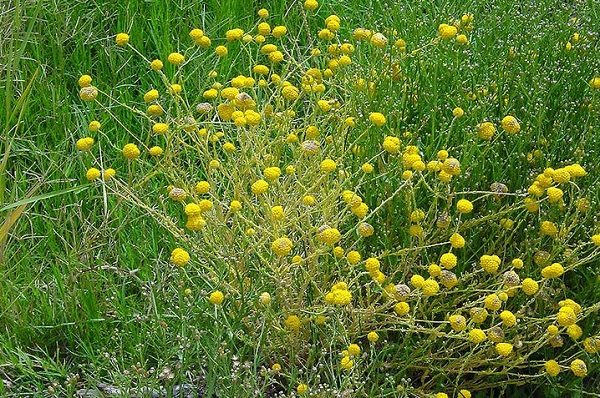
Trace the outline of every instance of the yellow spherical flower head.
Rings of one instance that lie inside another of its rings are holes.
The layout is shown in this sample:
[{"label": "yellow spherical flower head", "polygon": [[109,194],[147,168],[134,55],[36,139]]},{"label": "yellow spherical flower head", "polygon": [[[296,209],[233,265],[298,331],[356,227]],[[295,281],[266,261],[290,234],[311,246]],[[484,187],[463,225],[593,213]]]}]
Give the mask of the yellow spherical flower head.
[{"label": "yellow spherical flower head", "polygon": [[348,356],[343,356],[340,362],[340,366],[343,370],[344,369],[348,370],[352,368],[354,364],[354,361]]},{"label": "yellow spherical flower head", "polygon": [[438,282],[433,279],[429,279],[425,280],[421,288],[424,295],[427,296],[434,296],[438,293],[440,288]]},{"label": "yellow spherical flower head", "polygon": [[486,341],[487,337],[485,333],[482,329],[476,328],[475,328],[469,331],[469,337],[472,342],[476,344],[478,344]]},{"label": "yellow spherical flower head", "polygon": [[282,238],[278,238],[274,241],[273,242],[271,246],[272,251],[277,255],[281,256],[285,256],[289,254],[291,252],[292,248],[292,243],[290,239],[285,237],[280,237]]},{"label": "yellow spherical flower head", "polygon": [[576,359],[571,362],[570,367],[570,368],[574,375],[578,377],[582,377],[586,376],[587,372],[587,367],[584,361],[583,361],[579,359]]},{"label": "yellow spherical flower head", "polygon": [[564,272],[564,270],[563,266],[559,263],[554,263],[549,266],[543,268],[541,272],[542,277],[547,278],[557,278],[561,276]]},{"label": "yellow spherical flower head", "polygon": [[378,127],[385,125],[386,121],[386,117],[381,113],[377,112],[373,112],[369,114],[369,119],[373,125],[378,126],[380,126]]},{"label": "yellow spherical flower head", "polygon": [[485,308],[490,309],[488,310],[496,311],[500,309],[502,305],[502,301],[497,294],[489,294],[484,300],[484,304]]},{"label": "yellow spherical flower head", "polygon": [[554,203],[558,202],[562,199],[564,194],[562,190],[560,188],[552,187],[548,187],[547,190],[548,199],[550,203]]},{"label": "yellow spherical flower head", "polygon": [[325,300],[328,304],[331,304],[340,306],[344,306],[350,304],[352,297],[351,292],[347,289],[347,284],[343,282],[339,282],[332,287],[330,292],[326,295]]},{"label": "yellow spherical flower head", "polygon": [[461,173],[461,167],[460,163],[457,158],[449,157],[443,161],[441,168],[442,166],[442,172],[446,173],[451,176],[458,175]]},{"label": "yellow spherical flower head", "polygon": [[522,287],[523,291],[526,295],[534,295],[539,290],[539,286],[537,282],[534,280],[530,278],[525,278],[522,283]]},{"label": "yellow spherical flower head", "polygon": [[149,151],[150,156],[156,157],[162,155],[163,151],[164,150],[160,147],[158,146],[154,146],[150,148]]},{"label": "yellow spherical flower head", "polygon": [[508,133],[512,135],[518,133],[521,129],[520,125],[516,118],[512,116],[508,115],[503,118],[501,122],[502,129]]},{"label": "yellow spherical flower head", "polygon": [[152,129],[155,134],[162,134],[166,133],[169,129],[169,128],[168,124],[164,123],[157,123],[152,126]]},{"label": "yellow spherical flower head", "polygon": [[136,159],[140,154],[140,151],[136,144],[130,143],[128,143],[123,147],[122,152],[125,157],[130,160]]},{"label": "yellow spherical flower head", "polygon": [[517,323],[517,319],[515,315],[510,311],[505,310],[501,312],[500,317],[500,318],[505,326],[510,327],[514,326]]},{"label": "yellow spherical flower head", "polygon": [[86,87],[91,85],[92,80],[91,76],[87,75],[83,75],[78,79],[78,83],[81,88]]},{"label": "yellow spherical flower head", "polygon": [[299,331],[301,326],[301,322],[300,318],[296,315],[290,315],[285,319],[284,323],[285,327],[291,330],[292,331]]},{"label": "yellow spherical flower head", "polygon": [[321,242],[331,245],[335,244],[341,240],[341,234],[338,229],[329,227],[325,226],[321,227],[317,234],[317,239]]},{"label": "yellow spherical flower head", "polygon": [[128,44],[129,42],[130,37],[129,36],[127,33],[119,33],[118,35],[117,33],[115,40],[117,45],[120,46],[124,46]]},{"label": "yellow spherical flower head", "polygon": [[469,313],[471,320],[475,323],[480,324],[484,322],[487,318],[488,314],[488,312],[485,308],[473,307],[475,308],[471,308]]},{"label": "yellow spherical flower head", "polygon": [[353,250],[349,252],[348,253],[346,256],[347,261],[352,265],[354,265],[358,264],[361,260],[362,259],[360,253],[357,251]]},{"label": "yellow spherical flower head", "polygon": [[264,292],[260,294],[259,299],[259,303],[263,305],[264,306],[268,306],[271,302],[271,296],[268,292]]},{"label": "yellow spherical flower head", "polygon": [[466,242],[465,241],[464,237],[458,233],[454,232],[451,236],[449,240],[450,243],[453,248],[459,249],[464,247]]},{"label": "yellow spherical flower head", "polygon": [[258,10],[257,14],[259,17],[264,19],[268,17],[269,15],[269,11],[267,10],[268,9],[262,8]]},{"label": "yellow spherical flower head", "polygon": [[100,122],[94,120],[90,122],[88,126],[88,130],[91,132],[96,132],[100,130],[101,126]]},{"label": "yellow spherical flower head", "polygon": [[468,39],[466,35],[464,34],[458,34],[460,35],[456,36],[456,40],[457,44],[461,45],[465,45],[468,43]]},{"label": "yellow spherical flower head", "polygon": [[594,354],[598,352],[600,352],[600,337],[589,337],[584,340],[583,344],[584,346],[584,350],[590,354]]},{"label": "yellow spherical flower head", "polygon": [[297,393],[302,396],[303,395],[305,395],[308,391],[309,389],[307,385],[305,384],[299,384],[296,389]]},{"label": "yellow spherical flower head", "polygon": [[462,118],[460,117],[464,116],[464,111],[463,109],[459,107],[455,107],[452,112],[453,116],[457,118]]},{"label": "yellow spherical flower head", "polygon": [[439,277],[441,276],[442,270],[440,266],[436,264],[430,264],[428,268],[428,272],[430,276],[430,277],[434,278]]},{"label": "yellow spherical flower head", "polygon": [[190,259],[190,257],[189,253],[185,250],[181,248],[177,248],[172,251],[171,255],[170,260],[173,264],[180,267],[185,265],[189,263]]},{"label": "yellow spherical flower head", "polygon": [[179,84],[171,84],[168,89],[169,93],[172,94],[180,94],[182,91],[182,86]]},{"label": "yellow spherical flower head", "polygon": [[99,169],[92,167],[93,168],[89,168],[86,173],[86,179],[90,181],[93,181],[97,179],[101,176],[101,173]]},{"label": "yellow spherical flower head", "polygon": [[228,53],[228,48],[222,45],[220,45],[215,48],[215,52],[217,56],[221,57],[225,57]]},{"label": "yellow spherical flower head", "polygon": [[225,37],[228,42],[232,42],[236,40],[240,40],[244,36],[244,32],[242,29],[238,28],[228,30],[225,34]]},{"label": "yellow spherical flower head", "polygon": [[412,276],[411,275],[410,282],[414,287],[418,288],[422,288],[425,281],[425,279],[420,275],[416,274]]},{"label": "yellow spherical flower head", "polygon": [[215,291],[211,293],[209,297],[209,302],[217,306],[219,306],[223,303],[224,299],[224,294],[220,291]]},{"label": "yellow spherical flower head", "polygon": [[583,333],[582,328],[575,324],[567,326],[567,333],[572,339],[576,340],[580,339]]},{"label": "yellow spherical flower head", "polygon": [[277,26],[273,28],[272,32],[272,36],[276,38],[279,38],[283,36],[287,33],[287,28],[284,26]]},{"label": "yellow spherical flower head", "polygon": [[277,180],[280,177],[281,173],[281,169],[278,167],[269,167],[265,169],[264,168],[263,174],[268,180],[273,181]]},{"label": "yellow spherical flower head", "polygon": [[404,302],[399,302],[394,306],[394,310],[398,316],[403,316],[407,315],[410,311],[410,307],[408,303]]},{"label": "yellow spherical flower head", "polygon": [[400,140],[396,137],[390,136],[386,136],[384,139],[382,146],[385,151],[392,154],[396,154],[399,152],[400,148]]},{"label": "yellow spherical flower head", "polygon": [[457,203],[457,210],[462,214],[467,214],[473,211],[473,206],[472,202],[466,199],[460,199]]},{"label": "yellow spherical flower head", "polygon": [[477,133],[479,137],[480,138],[486,140],[490,140],[493,136],[496,131],[496,129],[494,125],[490,122],[484,122],[482,123],[477,125],[476,128]]},{"label": "yellow spherical flower head", "polygon": [[150,64],[151,69],[155,71],[159,71],[163,69],[164,65],[162,61],[158,59],[154,59]]},{"label": "yellow spherical flower head", "polygon": [[447,269],[451,269],[455,267],[457,265],[458,261],[457,257],[453,253],[447,252],[449,253],[444,253],[440,258],[440,265]]},{"label": "yellow spherical flower head", "polygon": [[594,76],[589,82],[590,86],[594,89],[600,90],[600,76]]},{"label": "yellow spherical flower head", "polygon": [[279,206],[273,206],[271,209],[271,214],[275,220],[281,221],[282,220],[285,218],[285,213],[283,207],[278,205]]},{"label": "yellow spherical flower head", "polygon": [[566,306],[560,308],[558,313],[557,316],[557,321],[560,327],[561,326],[569,326],[575,324],[577,318],[576,315],[575,311],[570,307]]},{"label": "yellow spherical flower head", "polygon": [[314,206],[316,203],[316,199],[311,195],[304,195],[302,199],[302,204],[306,206]]},{"label": "yellow spherical flower head", "polygon": [[304,3],[304,8],[308,10],[314,11],[315,10],[319,7],[319,2],[318,4],[317,0],[306,0]]},{"label": "yellow spherical flower head", "polygon": [[260,195],[266,193],[268,189],[269,185],[266,181],[262,180],[258,180],[251,185],[251,189],[252,193],[256,195]]},{"label": "yellow spherical flower head", "polygon": [[443,40],[449,40],[453,38],[457,35],[457,28],[454,26],[443,23],[439,25],[438,29],[438,33]]},{"label": "yellow spherical flower head", "polygon": [[447,394],[442,392],[438,392],[440,393],[436,393],[433,397],[434,398],[449,398]]},{"label": "yellow spherical flower head", "polygon": [[169,54],[167,59],[169,63],[173,64],[174,65],[182,65],[185,61],[185,57],[181,54],[177,52],[174,52]]},{"label": "yellow spherical flower head", "polygon": [[114,177],[116,174],[116,170],[115,170],[112,168],[108,168],[104,170],[102,177],[104,181],[107,181]]},{"label": "yellow spherical flower head", "polygon": [[335,161],[331,159],[326,159],[322,161],[320,167],[321,171],[329,173],[335,170],[337,166]]},{"label": "yellow spherical flower head", "polygon": [[546,372],[552,377],[556,377],[560,372],[560,365],[554,360],[550,360],[546,362],[545,361],[544,367]]},{"label": "yellow spherical flower head", "polygon": [[365,222],[361,222],[358,226],[357,230],[361,236],[365,237],[369,237],[373,235],[374,233],[374,227],[370,224]]},{"label": "yellow spherical flower head", "polygon": [[466,320],[464,316],[460,315],[452,315],[449,317],[449,321],[450,325],[454,331],[459,332],[460,332],[466,329]]},{"label": "yellow spherical flower head", "polygon": [[94,101],[97,98],[98,94],[98,89],[94,86],[88,85],[90,86],[82,87],[80,90],[79,95],[82,100],[88,102]]},{"label": "yellow spherical flower head", "polygon": [[159,94],[158,90],[154,89],[152,89],[150,90],[144,94],[143,98],[145,102],[150,102],[154,101],[159,98]]},{"label": "yellow spherical flower head", "polygon": [[94,139],[90,137],[85,137],[80,139],[76,142],[76,146],[78,150],[82,151],[86,151],[90,150],[94,143]]},{"label": "yellow spherical flower head", "polygon": [[494,255],[483,255],[480,259],[480,264],[483,269],[487,272],[490,273],[496,273],[501,263],[501,259],[498,256]]},{"label": "yellow spherical flower head", "polygon": [[497,353],[502,356],[506,357],[510,356],[513,351],[513,345],[509,343],[497,343],[495,347]]},{"label": "yellow spherical flower head", "polygon": [[379,339],[379,334],[373,331],[371,332],[369,332],[367,336],[368,341],[372,343],[376,343]]},{"label": "yellow spherical flower head", "polygon": [[540,226],[540,234],[548,236],[553,237],[557,235],[558,233],[558,229],[555,223],[554,223],[550,221],[543,221]]},{"label": "yellow spherical flower head", "polygon": [[372,164],[368,163],[364,163],[361,167],[361,169],[364,173],[369,174],[374,172],[374,167]]},{"label": "yellow spherical flower head", "polygon": [[207,194],[210,190],[210,183],[206,181],[201,181],[196,184],[195,189],[198,194]]},{"label": "yellow spherical flower head", "polygon": [[366,260],[365,264],[365,268],[370,274],[374,274],[380,270],[380,263],[378,259],[371,257]]}]

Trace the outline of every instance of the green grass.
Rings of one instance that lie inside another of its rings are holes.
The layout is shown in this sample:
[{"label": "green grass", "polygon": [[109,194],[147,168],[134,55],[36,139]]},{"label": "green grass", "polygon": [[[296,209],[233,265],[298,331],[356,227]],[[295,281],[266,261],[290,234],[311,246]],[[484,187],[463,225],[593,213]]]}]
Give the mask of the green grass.
[{"label": "green grass", "polygon": [[[139,52],[152,59],[189,48],[189,30],[199,26],[217,42],[230,27],[253,28],[258,7],[270,9],[272,25],[285,24],[296,39],[291,51],[298,58],[320,43],[316,35],[329,13],[337,13],[343,21],[339,36],[347,39],[356,26],[382,31],[395,29],[406,42],[408,52],[425,50],[428,55],[397,58],[403,77],[400,84],[370,72],[387,68],[376,50],[361,42],[354,61],[356,76],[348,76],[346,83],[359,78],[377,81],[379,90],[373,95],[361,90],[349,90],[340,79],[327,95],[347,95],[344,112],[360,116],[376,110],[388,115],[389,132],[400,136],[405,144],[418,145],[427,160],[443,147],[459,158],[468,177],[457,180],[453,190],[488,190],[492,182],[506,183],[511,192],[527,187],[543,169],[579,161],[590,174],[568,194],[589,198],[593,211],[580,217],[571,207],[567,213],[580,227],[573,230],[574,237],[587,242],[600,202],[599,130],[600,93],[589,88],[588,81],[600,72],[598,25],[600,8],[594,1],[571,3],[551,1],[410,1],[324,2],[316,15],[304,10],[299,2],[206,1],[198,4],[187,1],[89,2],[7,0],[0,9],[0,227],[0,376],[13,385],[8,389],[0,383],[0,395],[34,394],[69,395],[81,386],[104,382],[125,387],[184,382],[190,374],[203,379],[209,394],[220,396],[252,396],[274,380],[261,372],[275,361],[290,365],[280,384],[288,394],[314,367],[323,366],[322,357],[265,323],[246,322],[256,314],[255,292],[276,288],[267,283],[238,292],[241,304],[228,307],[232,317],[225,317],[202,297],[219,287],[213,283],[230,277],[225,260],[212,261],[216,276],[163,267],[178,240],[155,214],[165,213],[183,219],[182,208],[157,198],[173,180],[172,175],[160,174],[148,181],[143,190],[156,193],[134,206],[122,197],[92,186],[83,177],[93,157],[74,150],[75,141],[86,133],[89,120],[99,119],[105,127],[98,138],[107,161],[125,178],[128,164],[115,153],[147,125],[139,117],[119,109],[117,102],[143,106],[142,93],[162,83],[132,51],[113,45],[115,33],[127,31]],[[442,210],[450,206],[447,197],[421,195],[422,183],[405,195],[394,196],[369,222],[379,230],[395,231],[377,236],[368,250],[376,252],[412,244],[405,225],[413,208]],[[501,247],[506,259],[521,254],[531,257],[540,247],[559,255],[565,249],[537,236],[538,215],[510,213],[519,223],[516,233],[475,227],[464,235],[488,247]],[[398,362],[420,359],[429,354],[419,350],[397,359],[398,346],[391,345],[373,353],[377,363],[398,365],[391,378],[384,367],[369,370],[364,377],[376,381],[361,393],[368,395],[402,396],[396,389],[402,377],[419,376]],[[191,66],[184,79],[186,91],[199,95],[212,83],[207,74],[215,68],[222,77],[251,73],[243,49],[232,46],[228,59],[218,61],[212,53]],[[600,396],[598,356],[588,355],[588,378],[548,382],[528,389],[509,387],[505,394]],[[586,307],[599,306],[599,258],[565,276],[566,290],[556,289]],[[445,42],[429,50],[440,23],[450,23],[467,11],[475,15],[475,26],[469,47],[460,48]],[[331,358],[320,370],[334,388],[360,385],[360,374],[348,383],[337,370],[337,350],[346,337],[342,333],[325,340],[318,326],[310,326],[313,346],[325,345]],[[348,138],[364,149],[355,158],[357,166],[375,157],[376,169],[386,170],[398,161],[380,154],[381,131],[367,127],[355,130]],[[474,133],[475,126],[488,118],[497,122],[506,114],[517,114],[524,130],[512,140],[480,141]],[[372,210],[388,198],[402,180],[398,173],[377,174],[360,179],[362,197]],[[92,74],[95,84],[115,99],[103,102],[118,113],[119,123],[115,123],[101,107],[79,100],[77,80],[81,74]],[[508,198],[504,203],[486,202],[477,210],[491,215],[518,201]],[[598,332],[597,311],[581,323],[585,336]],[[563,48],[576,31],[582,38],[569,53]],[[282,348],[279,358],[270,356],[269,341],[278,341]],[[204,171],[197,165],[181,181],[197,180]],[[416,256],[400,254],[395,262],[421,262]],[[452,121],[452,109],[461,106],[466,117]],[[434,262],[443,250],[426,254],[423,264]],[[174,371],[174,379],[160,379],[159,374],[167,367]],[[198,287],[192,299],[181,292],[189,285]],[[332,283],[340,269],[331,261]],[[453,384],[439,380],[434,385],[451,389]],[[151,136],[139,138],[145,145],[153,145]],[[320,298],[317,291],[307,290],[316,303]],[[229,243],[243,252],[244,242]],[[176,70],[168,65],[165,71],[170,77]],[[335,120],[323,127],[333,132]],[[236,275],[242,287],[245,275]],[[251,276],[264,277],[258,269]],[[476,92],[478,100],[466,98]]]}]

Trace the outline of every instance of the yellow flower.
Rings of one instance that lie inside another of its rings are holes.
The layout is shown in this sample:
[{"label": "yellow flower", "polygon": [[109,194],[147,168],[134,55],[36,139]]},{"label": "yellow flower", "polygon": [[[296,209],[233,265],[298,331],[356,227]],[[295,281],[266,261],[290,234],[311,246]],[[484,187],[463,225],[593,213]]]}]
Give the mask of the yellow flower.
[{"label": "yellow flower", "polygon": [[476,126],[477,133],[480,138],[486,140],[490,140],[493,136],[496,130],[495,126],[490,122],[484,122]]},{"label": "yellow flower", "polygon": [[487,336],[483,330],[478,328],[475,328],[469,331],[469,337],[473,343],[478,344],[483,342],[487,340]]},{"label": "yellow flower", "polygon": [[594,354],[600,351],[600,337],[589,337],[585,339],[583,343],[585,351],[591,354]]},{"label": "yellow flower", "polygon": [[271,302],[271,296],[268,292],[264,292],[260,294],[259,299],[260,304],[264,305],[265,306],[269,305]]},{"label": "yellow flower", "polygon": [[267,18],[269,15],[269,11],[267,9],[263,8],[262,8],[258,10],[257,15],[261,18]]},{"label": "yellow flower", "polygon": [[100,130],[101,126],[100,122],[94,120],[90,122],[88,126],[88,130],[91,132],[98,132],[96,131]]},{"label": "yellow flower", "polygon": [[387,45],[388,41],[387,37],[385,36],[381,33],[376,33],[371,35],[369,40],[371,44],[378,48],[383,48]]},{"label": "yellow flower", "polygon": [[519,123],[515,117],[508,115],[503,118],[501,122],[502,129],[511,135],[519,132],[521,128]]},{"label": "yellow flower", "polygon": [[432,296],[436,295],[439,291],[439,286],[438,282],[433,279],[429,279],[425,280],[421,288],[423,292],[424,295],[428,296]]},{"label": "yellow flower", "polygon": [[169,93],[172,94],[178,94],[182,92],[182,86],[179,84],[171,84],[168,89]]},{"label": "yellow flower", "polygon": [[222,57],[226,56],[228,53],[228,48],[222,45],[220,45],[215,48],[215,52],[217,56]]},{"label": "yellow flower", "polygon": [[577,340],[581,337],[583,333],[582,328],[575,324],[567,326],[567,333],[569,336],[575,340]]},{"label": "yellow flower", "polygon": [[319,231],[317,235],[317,239],[321,242],[331,245],[335,244],[341,240],[341,234],[338,229],[326,227],[321,231]]},{"label": "yellow flower", "polygon": [[124,46],[128,44],[130,38],[128,34],[124,33],[120,33],[116,35],[116,39],[115,39],[118,46]]},{"label": "yellow flower", "polygon": [[531,295],[535,294],[539,290],[539,286],[537,282],[534,280],[530,278],[525,278],[522,283],[522,287],[523,291],[526,295]]},{"label": "yellow flower", "polygon": [[239,40],[244,36],[244,32],[243,30],[239,28],[234,28],[236,29],[231,29],[227,31],[226,30],[225,37],[228,42],[236,41],[234,40]]},{"label": "yellow flower", "polygon": [[542,277],[547,278],[557,278],[561,276],[564,272],[564,270],[563,266],[559,263],[554,263],[549,266],[543,268],[541,272]]},{"label": "yellow flower", "polygon": [[76,143],[76,146],[78,150],[82,151],[86,151],[90,150],[94,143],[94,139],[90,137],[80,138]]},{"label": "yellow flower", "polygon": [[273,28],[272,33],[273,37],[278,38],[282,37],[283,36],[287,33],[287,28],[284,26],[277,26]]},{"label": "yellow flower", "polygon": [[552,377],[556,377],[560,372],[560,365],[554,360],[550,360],[545,362],[544,367],[546,372]]},{"label": "yellow flower", "polygon": [[450,289],[454,287],[458,284],[458,279],[456,275],[452,272],[445,269],[441,271],[441,274],[439,278],[441,284],[443,284],[446,288]]},{"label": "yellow flower", "polygon": [[544,221],[541,223],[540,230],[541,235],[545,235],[553,237],[557,235],[558,233],[558,229],[555,223],[554,223],[550,221]]},{"label": "yellow flower", "polygon": [[385,150],[389,153],[394,154],[398,153],[400,148],[400,140],[396,137],[390,136],[386,136],[384,140],[382,145],[384,149]]},{"label": "yellow flower", "polygon": [[153,157],[159,156],[163,153],[163,149],[161,147],[157,146],[154,146],[150,148],[149,151],[150,156],[155,156]]},{"label": "yellow flower", "polygon": [[273,206],[271,209],[271,213],[274,219],[279,221],[284,219],[285,217],[285,215],[284,210],[282,206]]},{"label": "yellow flower", "polygon": [[592,88],[600,90],[600,76],[596,76],[591,79],[589,83]]},{"label": "yellow flower", "polygon": [[155,89],[151,89],[153,90],[150,90],[144,94],[143,98],[145,102],[150,102],[155,101],[159,96],[159,92]]},{"label": "yellow flower", "polygon": [[210,183],[209,183],[206,181],[201,181],[197,183],[195,187],[196,192],[200,194],[205,194],[209,192],[210,188]]},{"label": "yellow flower", "polygon": [[449,242],[450,242],[452,247],[455,248],[459,249],[464,247],[466,242],[464,238],[458,233],[456,232],[451,235]]},{"label": "yellow flower", "polygon": [[274,51],[268,54],[268,56],[269,60],[274,63],[277,63],[283,61],[284,57],[283,53],[280,51]]},{"label": "yellow flower", "polygon": [[321,171],[326,172],[331,172],[335,170],[336,168],[336,162],[331,159],[326,159],[322,161],[320,167]]},{"label": "yellow flower", "polygon": [[576,314],[574,310],[570,307],[566,306],[565,307],[561,307],[557,315],[557,321],[560,327],[561,326],[569,326],[575,324],[576,320]]},{"label": "yellow flower", "polygon": [[197,40],[204,36],[204,32],[201,29],[195,28],[190,31],[189,35],[193,40]]},{"label": "yellow flower", "polygon": [[550,203],[555,203],[559,201],[563,198],[564,193],[563,192],[560,188],[553,187],[549,187],[548,189],[547,187],[547,192],[548,198]]},{"label": "yellow flower", "polygon": [[350,251],[346,256],[347,260],[351,265],[355,265],[359,263],[361,260],[361,256],[359,252],[357,251]]},{"label": "yellow flower", "polygon": [[101,172],[97,168],[91,167],[93,168],[89,168],[86,173],[86,179],[90,181],[94,181],[95,180],[101,176]]},{"label": "yellow flower", "polygon": [[190,260],[190,256],[188,252],[181,248],[177,248],[173,250],[171,254],[170,261],[174,264],[181,267],[182,266],[186,265]]},{"label": "yellow flower", "polygon": [[155,134],[162,134],[166,133],[169,129],[169,128],[168,124],[164,123],[157,123],[152,126],[152,129]]},{"label": "yellow flower", "polygon": [[304,195],[302,199],[302,204],[304,204],[306,206],[314,206],[316,203],[316,199],[311,195]]},{"label": "yellow flower", "polygon": [[491,255],[483,255],[480,259],[480,264],[481,266],[486,272],[491,273],[495,273],[498,269],[501,262],[500,258],[498,256],[494,255],[490,256]]},{"label": "yellow flower", "polygon": [[472,212],[473,208],[473,203],[466,199],[460,199],[457,203],[457,209],[460,213],[465,214]]},{"label": "yellow flower", "polygon": [[304,3],[304,8],[312,11],[317,9],[319,5],[317,1],[315,0],[306,0]]},{"label": "yellow flower", "polygon": [[456,42],[460,45],[465,45],[468,43],[468,39],[466,35],[462,34],[458,34],[460,35],[456,36]]},{"label": "yellow flower", "polygon": [[211,293],[209,297],[209,300],[212,304],[217,305],[217,306],[222,304],[224,300],[224,294],[220,291],[215,291]]},{"label": "yellow flower", "polygon": [[440,24],[438,28],[438,32],[441,38],[445,40],[447,40],[451,39],[455,37],[457,33],[457,28],[454,26],[446,24]]},{"label": "yellow flower", "polygon": [[80,90],[79,94],[80,98],[84,101],[90,102],[95,100],[97,97],[98,93],[98,89],[94,86],[89,85],[91,86],[82,87]]},{"label": "yellow flower", "polygon": [[515,315],[510,311],[504,310],[506,311],[502,311],[500,315],[500,319],[502,320],[504,325],[509,327],[513,326],[517,323],[517,319]]},{"label": "yellow flower", "polygon": [[301,321],[299,317],[295,315],[289,315],[284,322],[284,325],[289,329],[293,331],[297,331],[300,329],[301,325]]},{"label": "yellow flower", "polygon": [[278,238],[272,243],[271,248],[274,253],[280,256],[285,256],[289,254],[291,252],[292,248],[292,244],[291,240],[285,237],[280,237],[282,238]]},{"label": "yellow flower", "polygon": [[299,384],[296,389],[298,394],[301,395],[305,395],[308,391],[308,386],[305,384]]},{"label": "yellow flower", "polygon": [[87,75],[83,75],[78,79],[78,83],[81,88],[86,87],[91,85],[92,80],[91,76]]},{"label": "yellow flower", "polygon": [[394,306],[394,310],[398,316],[403,316],[407,315],[410,311],[410,307],[408,303],[404,302],[399,302]]},{"label": "yellow flower", "polygon": [[173,64],[174,65],[181,65],[185,62],[185,58],[182,54],[175,52],[169,54],[167,59],[169,63]]},{"label": "yellow flower", "polygon": [[488,311],[484,308],[474,307],[475,308],[471,308],[469,313],[472,321],[478,324],[482,323],[486,320],[488,315]]},{"label": "yellow flower", "polygon": [[103,180],[106,181],[110,180],[112,178],[116,175],[116,171],[112,168],[108,168],[104,170],[103,176]]},{"label": "yellow flower", "polygon": [[281,173],[281,169],[278,167],[269,167],[264,169],[263,174],[265,177],[271,181],[275,181],[276,180],[280,177]]},{"label": "yellow flower", "polygon": [[367,338],[371,343],[376,343],[379,339],[379,335],[375,332],[373,331],[368,333]]},{"label": "yellow flower", "polygon": [[269,185],[267,182],[261,179],[255,182],[251,185],[251,190],[253,194],[258,195],[266,193],[268,189]]},{"label": "yellow flower", "polygon": [[442,270],[440,266],[436,264],[430,264],[428,268],[428,272],[431,278],[442,276],[441,275]]},{"label": "yellow flower", "polygon": [[241,211],[242,206],[241,202],[237,200],[232,200],[229,207],[232,212],[238,212],[240,209]]},{"label": "yellow flower", "polygon": [[509,343],[497,343],[495,347],[497,353],[503,357],[507,357],[512,353],[513,349],[513,345]]},{"label": "yellow flower", "polygon": [[[455,107],[457,108],[454,108],[452,113],[454,117],[459,118],[461,118],[464,114],[464,110],[461,108],[459,107]],[[446,152],[446,156],[447,158],[447,154]]]},{"label": "yellow flower", "polygon": [[466,329],[466,320],[464,316],[460,315],[451,315],[449,318],[449,322],[453,330],[457,332],[460,332]]},{"label": "yellow flower", "polygon": [[489,294],[484,300],[484,307],[493,311],[496,311],[501,308],[502,304],[502,302],[498,296],[499,295],[493,294]]},{"label": "yellow flower", "polygon": [[136,145],[132,143],[128,143],[123,147],[122,152],[123,154],[126,158],[131,160],[136,158],[140,155],[140,151]]},{"label": "yellow flower", "polygon": [[570,367],[571,370],[575,376],[580,377],[584,377],[587,373],[587,367],[584,361],[583,361],[579,359],[576,359],[571,362]]},{"label": "yellow flower", "polygon": [[354,361],[348,356],[343,356],[340,362],[340,367],[343,369],[347,369],[347,370],[352,368],[354,364]]},{"label": "yellow flower", "polygon": [[373,173],[374,169],[374,167],[372,164],[368,163],[364,163],[361,167],[361,169],[364,173],[368,174]]},{"label": "yellow flower", "polygon": [[425,279],[420,275],[416,274],[412,276],[411,276],[410,280],[411,284],[417,288],[421,288],[423,285],[425,281]]},{"label": "yellow flower", "polygon": [[440,258],[440,265],[447,269],[451,269],[455,267],[457,264],[458,260],[456,256],[452,253],[448,252],[449,253],[444,253]]},{"label": "yellow flower", "polygon": [[386,117],[381,113],[377,112],[373,112],[369,114],[369,119],[374,125],[379,126],[383,126],[386,122]]}]

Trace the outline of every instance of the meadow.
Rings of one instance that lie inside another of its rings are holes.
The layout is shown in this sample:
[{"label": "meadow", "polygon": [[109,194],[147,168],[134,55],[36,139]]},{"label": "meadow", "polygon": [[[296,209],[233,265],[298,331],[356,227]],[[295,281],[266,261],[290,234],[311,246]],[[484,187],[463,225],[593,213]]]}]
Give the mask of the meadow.
[{"label": "meadow", "polygon": [[337,1],[141,1],[5,0],[0,6],[0,396],[146,396],[183,387],[193,396],[242,397],[600,397],[600,162],[600,5],[595,1]]}]

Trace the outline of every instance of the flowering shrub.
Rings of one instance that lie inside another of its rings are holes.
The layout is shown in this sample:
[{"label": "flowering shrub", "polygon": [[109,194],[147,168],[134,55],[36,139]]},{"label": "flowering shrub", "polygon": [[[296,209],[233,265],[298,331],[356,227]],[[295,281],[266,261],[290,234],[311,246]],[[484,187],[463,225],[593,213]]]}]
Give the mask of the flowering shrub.
[{"label": "flowering shrub", "polygon": [[[450,141],[450,130],[466,118],[475,101],[511,103],[494,84],[479,93],[466,92],[462,104],[446,103],[448,117],[425,131],[410,123],[411,111],[419,102],[419,79],[409,71],[434,56],[461,53],[477,35],[474,15],[466,14],[454,22],[442,23],[426,44],[405,42],[395,31],[345,26],[341,16],[325,17],[313,43],[295,43],[291,27],[269,25],[268,12],[260,9],[254,29],[208,33],[194,28],[180,46],[188,47],[153,60],[142,55],[126,33],[117,34],[115,43],[147,64],[153,83],[140,88],[142,94],[132,103],[120,103],[87,75],[79,78],[81,100],[94,102],[103,111],[102,122],[90,121],[90,137],[81,137],[76,143],[88,168],[85,177],[154,217],[176,242],[156,266],[176,274],[181,283],[169,287],[184,294],[192,305],[176,309],[192,319],[200,312],[212,311],[222,333],[245,335],[236,344],[251,345],[255,358],[243,358],[262,365],[265,378],[303,396],[329,386],[339,391],[407,391],[420,396],[444,396],[455,391],[463,396],[502,384],[545,383],[548,378],[581,379],[597,361],[600,333],[594,322],[600,303],[577,303],[571,294],[577,279],[570,276],[598,261],[600,240],[590,215],[596,210],[586,195],[587,168],[569,159],[543,167],[534,151],[520,158],[528,176],[497,181],[492,170],[506,168],[513,159],[488,156],[491,151],[512,151],[533,135],[517,108],[499,115],[495,110],[481,116],[461,138]],[[100,158],[99,143],[107,139],[103,124],[117,125],[131,132],[129,141]],[[235,56],[235,69],[245,73],[226,75],[206,68]],[[119,111],[136,114],[142,129],[120,124]],[[401,107],[385,106],[386,98],[404,96]],[[311,19],[319,3],[308,0],[304,4]],[[594,76],[589,88],[598,88]]]}]

